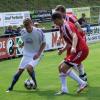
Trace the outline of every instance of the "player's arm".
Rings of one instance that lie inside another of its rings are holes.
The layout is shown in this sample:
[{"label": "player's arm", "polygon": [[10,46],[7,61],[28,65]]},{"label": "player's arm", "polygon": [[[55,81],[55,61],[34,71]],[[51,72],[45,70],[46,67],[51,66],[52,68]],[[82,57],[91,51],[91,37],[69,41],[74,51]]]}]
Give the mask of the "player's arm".
[{"label": "player's arm", "polygon": [[23,48],[24,44],[24,42],[22,41],[18,41],[18,45],[13,45],[13,49],[22,48]]},{"label": "player's arm", "polygon": [[23,48],[24,44],[22,35],[24,32],[24,30],[22,30],[20,31],[21,37],[21,41],[18,41],[18,45],[14,45],[13,48],[15,49],[19,48]]},{"label": "player's arm", "polygon": [[13,49],[22,48],[23,48],[24,44],[25,43],[21,43],[23,44],[13,45]]},{"label": "player's arm", "polygon": [[66,43],[66,45],[64,47],[58,50],[58,55],[61,55],[65,50],[66,52],[67,47],[68,47]]},{"label": "player's arm", "polygon": [[19,46],[13,45],[13,49],[17,49],[18,47]]},{"label": "player's arm", "polygon": [[75,32],[72,32],[72,39],[73,41],[72,42],[71,53],[76,53],[76,47],[78,42],[78,38]]},{"label": "player's arm", "polygon": [[39,50],[35,56],[33,58],[34,60],[38,59],[44,50],[46,45],[45,35],[44,37],[42,30],[41,33],[41,37],[40,35],[41,44]]},{"label": "player's arm", "polygon": [[38,53],[40,56],[42,52],[43,52],[46,45],[46,42],[43,42],[40,47],[39,51],[38,52]]},{"label": "player's arm", "polygon": [[47,43],[43,42],[40,47],[39,51],[37,53],[33,58],[34,60],[38,59],[44,50],[44,49],[46,45],[46,44]]},{"label": "player's arm", "polygon": [[75,23],[75,25],[81,33],[82,31],[83,33],[83,29],[82,29],[80,24],[79,24],[77,20]]},{"label": "player's arm", "polygon": [[45,36],[42,30],[40,30],[40,37],[41,45],[39,51],[38,52],[40,56],[41,54],[44,50],[46,45],[46,41]]},{"label": "player's arm", "polygon": [[[67,43],[64,47],[59,49],[58,51],[58,55],[61,55],[67,48]],[[60,32],[60,39],[63,39],[62,31],[61,28],[59,28]]]},{"label": "player's arm", "polygon": [[18,43],[19,47],[19,48],[23,48],[24,44],[24,42],[20,43]]},{"label": "player's arm", "polygon": [[70,24],[71,35],[72,37],[72,42],[71,53],[76,53],[76,48],[78,41],[77,33],[76,32],[76,28],[74,24],[72,25]]}]

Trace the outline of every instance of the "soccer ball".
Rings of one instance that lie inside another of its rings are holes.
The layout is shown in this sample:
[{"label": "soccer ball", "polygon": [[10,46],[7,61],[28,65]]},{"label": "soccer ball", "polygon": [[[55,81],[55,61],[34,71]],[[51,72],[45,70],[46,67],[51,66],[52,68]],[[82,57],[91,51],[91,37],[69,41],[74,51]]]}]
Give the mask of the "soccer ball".
[{"label": "soccer ball", "polygon": [[31,79],[32,80],[28,79],[26,81],[25,79],[24,85],[26,89],[30,90],[34,88],[35,86],[35,84],[33,80]]}]

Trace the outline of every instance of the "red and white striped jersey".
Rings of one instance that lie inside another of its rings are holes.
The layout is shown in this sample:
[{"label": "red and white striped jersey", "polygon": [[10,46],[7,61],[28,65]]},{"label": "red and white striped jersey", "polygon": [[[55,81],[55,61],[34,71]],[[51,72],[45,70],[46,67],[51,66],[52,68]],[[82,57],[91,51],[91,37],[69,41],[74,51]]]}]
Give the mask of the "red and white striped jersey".
[{"label": "red and white striped jersey", "polygon": [[64,24],[60,27],[61,34],[60,32],[61,36],[63,36],[64,40],[66,41],[68,45],[72,46],[73,39],[72,35],[73,33],[77,35],[78,39],[78,41],[77,45],[76,50],[80,50],[86,46],[87,46],[86,43],[82,38],[81,34],[80,33],[73,23],[69,22],[66,22],[65,20]]},{"label": "red and white striped jersey", "polygon": [[77,17],[73,14],[66,14],[66,16],[65,20],[69,22],[69,21],[73,23],[74,25],[77,21]]}]

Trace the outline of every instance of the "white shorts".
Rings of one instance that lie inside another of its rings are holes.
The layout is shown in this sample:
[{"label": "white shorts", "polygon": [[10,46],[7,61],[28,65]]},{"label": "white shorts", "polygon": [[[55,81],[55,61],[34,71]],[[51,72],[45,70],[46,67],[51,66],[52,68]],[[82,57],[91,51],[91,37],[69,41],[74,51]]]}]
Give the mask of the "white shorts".
[{"label": "white shorts", "polygon": [[34,68],[39,62],[40,58],[36,59],[38,60],[33,60],[33,57],[23,56],[19,65],[19,69],[23,69],[27,68],[27,65],[30,65]]}]

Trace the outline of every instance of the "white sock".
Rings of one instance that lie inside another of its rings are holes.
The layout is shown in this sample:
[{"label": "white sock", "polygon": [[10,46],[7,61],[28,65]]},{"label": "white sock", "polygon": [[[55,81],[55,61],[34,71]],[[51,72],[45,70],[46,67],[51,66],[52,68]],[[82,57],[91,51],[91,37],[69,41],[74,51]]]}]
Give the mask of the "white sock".
[{"label": "white sock", "polygon": [[69,70],[71,71],[68,73],[68,76],[75,80],[76,81],[80,84],[84,84],[85,82],[81,79],[79,77],[73,70]]},{"label": "white sock", "polygon": [[64,92],[68,93],[67,82],[66,78],[66,74],[62,73],[61,73],[60,77],[61,83],[62,87],[61,85],[61,90]]},{"label": "white sock", "polygon": [[79,74],[80,75],[84,75],[85,71],[84,73],[84,68],[83,64],[81,64],[78,66]]},{"label": "white sock", "polygon": [[73,69],[78,72],[79,72],[79,70],[77,66],[73,66]]}]

